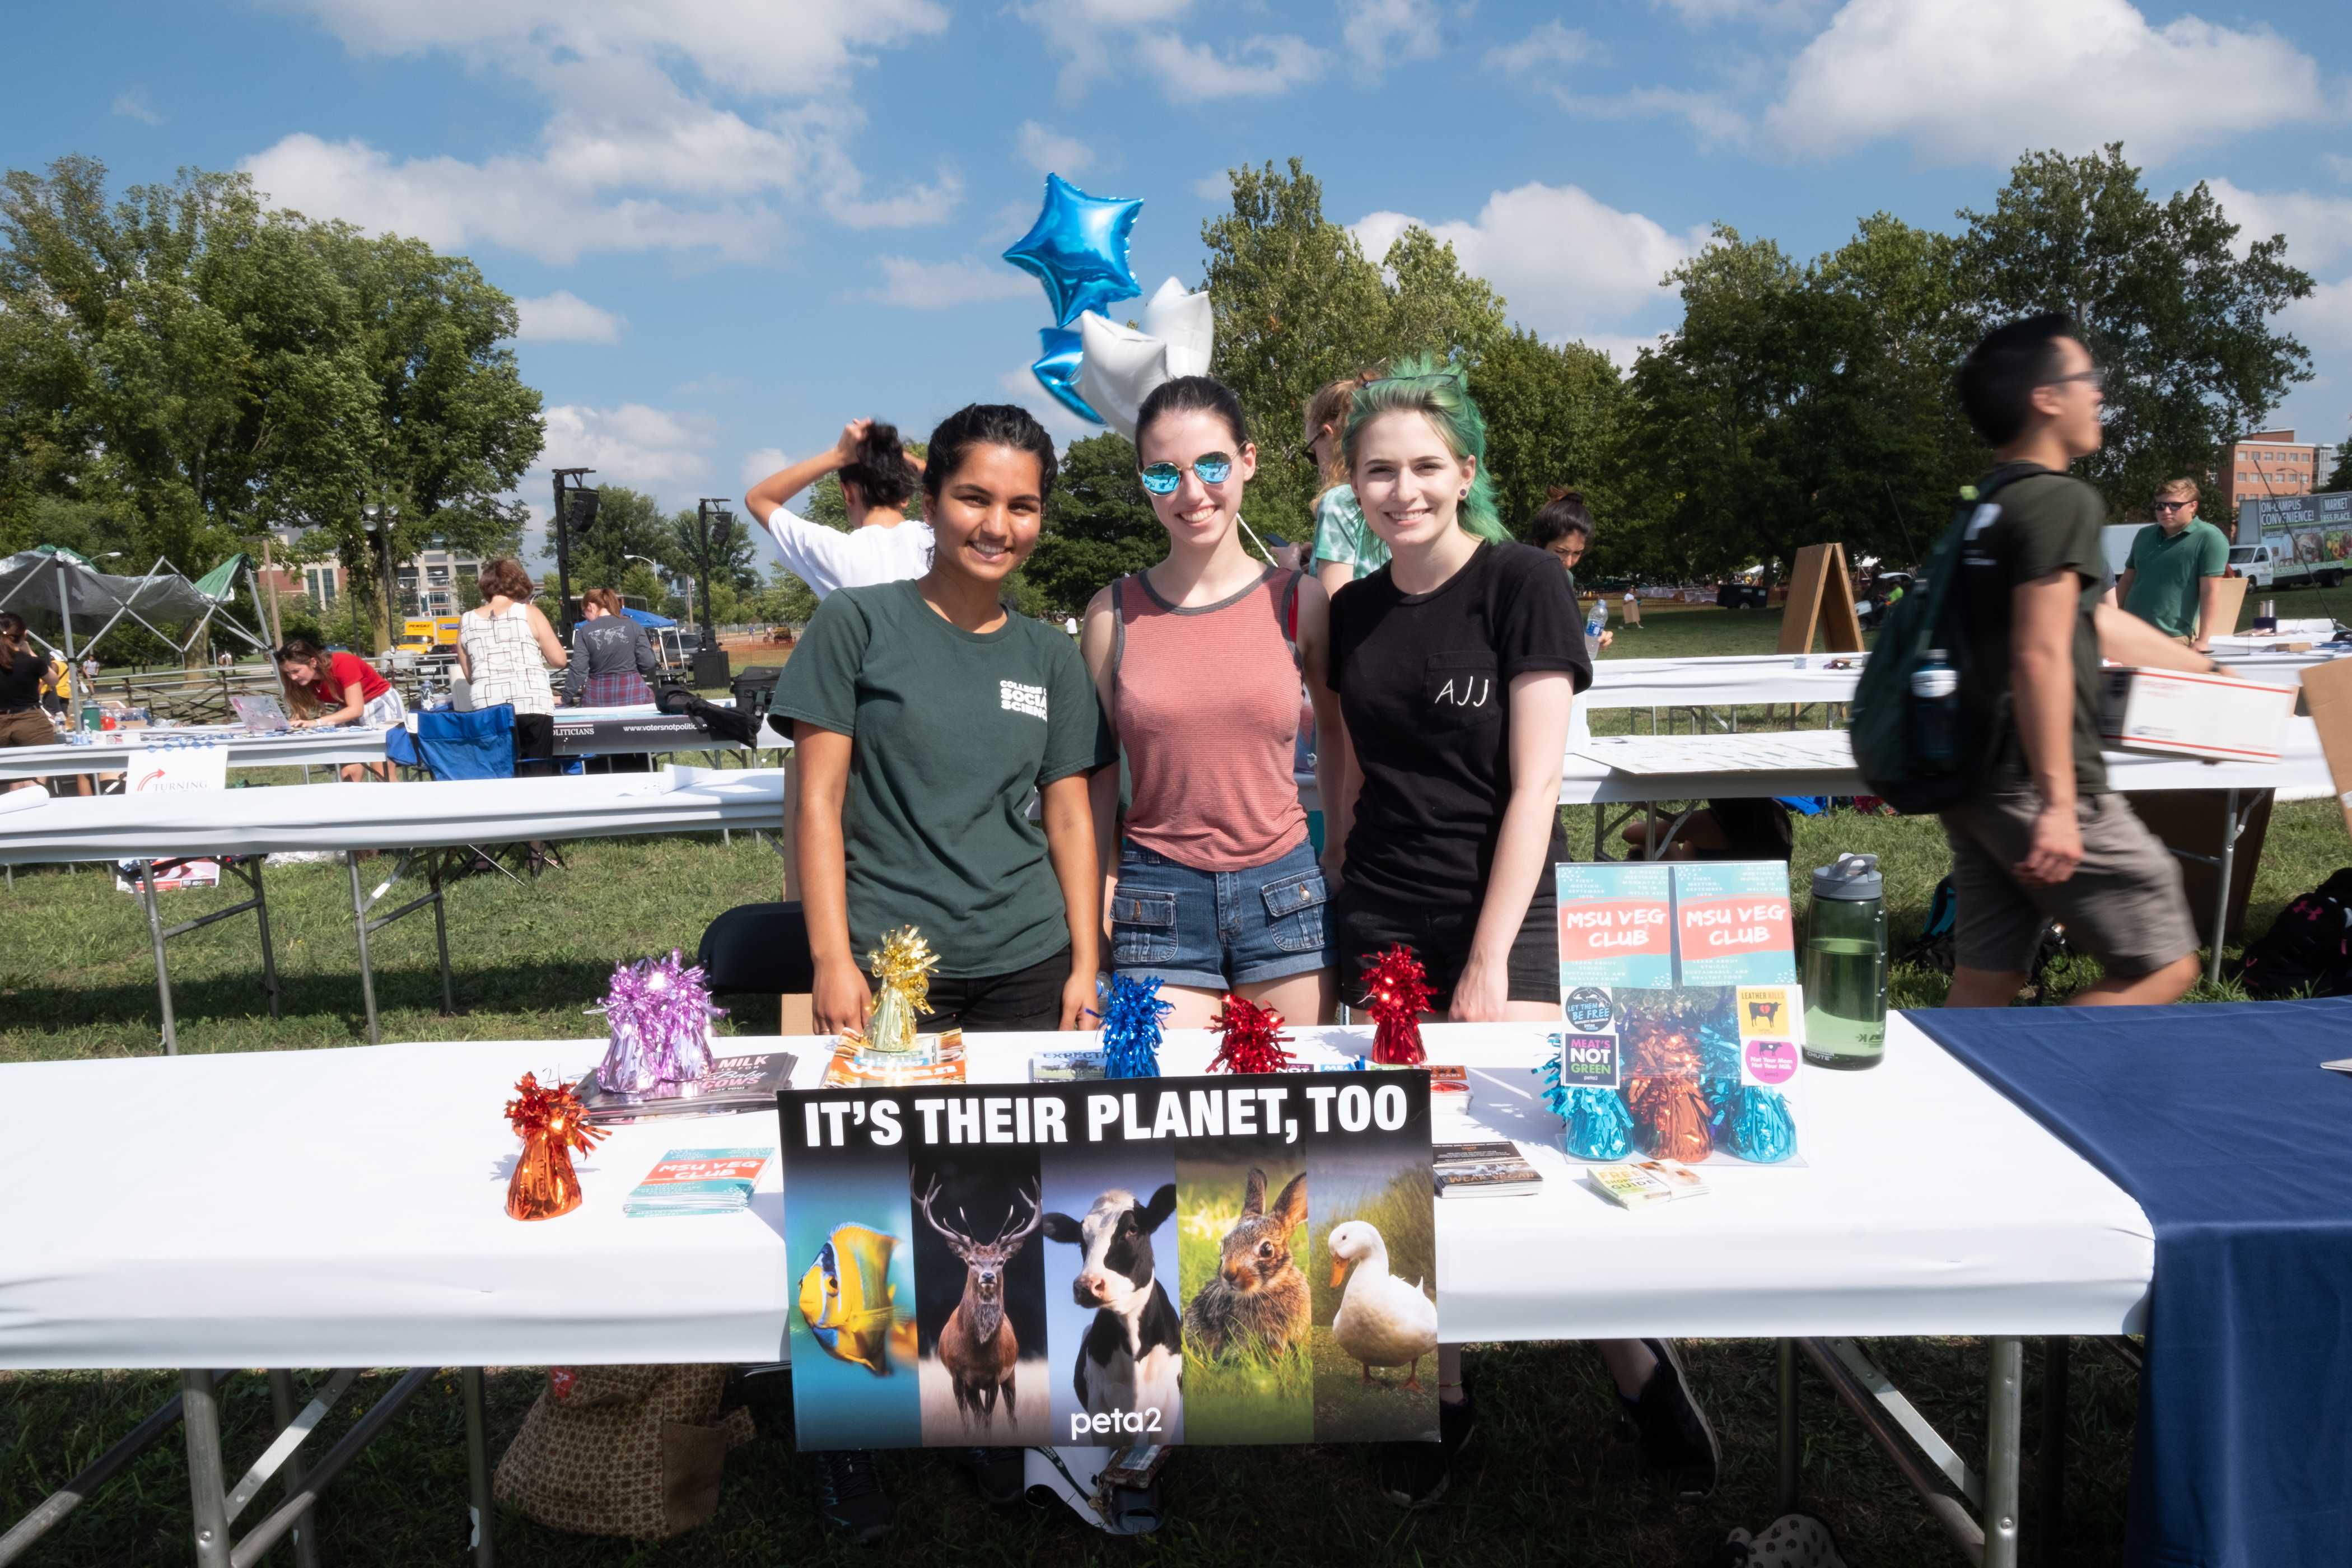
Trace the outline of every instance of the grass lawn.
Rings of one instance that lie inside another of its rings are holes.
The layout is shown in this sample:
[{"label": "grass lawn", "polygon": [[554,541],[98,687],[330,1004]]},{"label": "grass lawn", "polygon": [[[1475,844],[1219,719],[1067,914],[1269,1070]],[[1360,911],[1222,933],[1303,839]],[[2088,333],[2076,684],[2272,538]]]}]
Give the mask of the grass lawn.
[{"label": "grass lawn", "polygon": [[[1134,1562],[1281,1568],[1340,1560],[1402,1565],[1441,1562],[1641,1568],[1699,1563],[1735,1524],[1757,1530],[1772,1517],[1776,1468],[1770,1342],[1725,1340],[1687,1346],[1692,1376],[1725,1442],[1723,1485],[1705,1503],[1668,1503],[1643,1474],[1634,1450],[1612,1441],[1613,1400],[1596,1355],[1573,1342],[1478,1347],[1468,1357],[1483,1421],[1444,1506],[1408,1520],[1379,1499],[1369,1450],[1349,1447],[1198,1448],[1180,1456],[1169,1477],[1170,1524],[1143,1542],[1109,1542],[1058,1510],[984,1517],[963,1476],[919,1452],[884,1456],[900,1529],[868,1553],[826,1547],[812,1523],[809,1467],[792,1451],[788,1411],[767,1411],[769,1436],[731,1456],[719,1514],[700,1530],[657,1546],[561,1535],[509,1514],[499,1521],[499,1552],[508,1564],[592,1568],[841,1561],[941,1568]],[[602,1031],[586,1016],[614,963],[676,947],[692,952],[708,920],[731,905],[777,897],[776,858],[747,834],[566,843],[568,868],[525,888],[494,876],[460,879],[450,891],[451,954],[459,1014],[441,1016],[430,916],[410,917],[374,939],[378,992],[386,1039],[589,1037]],[[0,1062],[142,1054],[158,1049],[149,939],[135,900],[88,868],[21,869],[0,905],[12,939],[0,952]],[[172,941],[171,960],[183,1051],[302,1049],[355,1044],[361,1026],[347,879],[340,863],[281,866],[268,874],[286,1016],[268,1019],[249,920],[230,921]],[[320,1509],[322,1561],[338,1565],[460,1562],[467,1502],[455,1374],[435,1381],[329,1491]],[[0,1373],[0,1528],[13,1521],[175,1391],[172,1373]],[[1965,1562],[1810,1372],[1803,1489],[1871,1568]],[[2095,1564],[2118,1560],[2135,1396],[2131,1377],[2095,1347],[2076,1346],[2065,1562]],[[166,1438],[21,1561],[43,1568],[185,1561],[187,1501],[177,1438]],[[1843,849],[1881,854],[1895,944],[1916,935],[1947,858],[1935,823],[1843,813],[1798,820],[1794,869],[1827,864]],[[1984,1362],[1975,1340],[1877,1341],[1874,1353],[1966,1455],[1981,1455]],[[2260,933],[2284,903],[2350,860],[2339,808],[2324,800],[2276,808],[2247,924]],[[1780,613],[1644,609],[1644,629],[1620,637],[1610,657],[1771,651]],[[267,1390],[256,1375],[226,1389],[230,1466],[239,1474],[268,1440]],[[543,1381],[535,1368],[493,1373],[493,1453],[503,1448]],[[322,1429],[329,1443],[397,1373],[372,1372]],[[1941,975],[1898,967],[1897,1005],[1934,1005],[1944,991]],[[164,896],[176,920],[236,900],[226,889]],[[2096,977],[2091,960],[2073,960],[2051,978],[2060,998]],[[772,1004],[747,997],[730,1026],[772,1031]],[[2027,1443],[2035,1441],[2039,1345],[2028,1349]],[[2276,595],[2281,615],[2324,614],[2307,590]],[[1591,845],[1590,808],[1569,812],[1570,843]],[[2030,1455],[2023,1470],[2029,1530],[2037,1479]]]}]

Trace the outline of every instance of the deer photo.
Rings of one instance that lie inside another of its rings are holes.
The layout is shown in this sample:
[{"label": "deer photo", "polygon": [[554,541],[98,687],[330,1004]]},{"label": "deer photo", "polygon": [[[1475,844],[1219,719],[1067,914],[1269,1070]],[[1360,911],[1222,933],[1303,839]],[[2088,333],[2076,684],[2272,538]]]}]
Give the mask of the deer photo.
[{"label": "deer photo", "polygon": [[[1014,1328],[1005,1314],[1005,1268],[1042,1222],[1041,1190],[1021,1195],[996,1237],[985,1243],[940,1222],[931,1208],[942,1186],[935,1178],[929,1192],[915,1199],[921,1215],[967,1268],[961,1300],[942,1328],[936,1345],[937,1359],[949,1374],[958,1409],[968,1426],[976,1413],[984,1433],[992,1426],[1000,1390],[1008,1418],[1015,1417],[1015,1374],[1019,1346]],[[1029,1217],[1016,1229],[1018,1202],[1027,1203]],[[969,1225],[968,1216],[960,1207],[956,1218]]]}]

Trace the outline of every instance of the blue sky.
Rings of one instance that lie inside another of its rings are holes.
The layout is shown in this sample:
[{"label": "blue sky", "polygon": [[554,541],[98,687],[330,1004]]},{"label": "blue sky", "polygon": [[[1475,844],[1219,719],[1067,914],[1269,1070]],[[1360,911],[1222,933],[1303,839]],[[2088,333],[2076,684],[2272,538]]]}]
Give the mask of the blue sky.
[{"label": "blue sky", "polygon": [[2160,194],[2206,179],[2251,232],[2283,232],[2322,290],[2288,315],[2320,372],[2279,416],[2310,439],[2352,439],[2352,42],[2338,0],[2204,13],[2110,0],[1667,0],[1606,7],[1398,0],[1022,0],[985,7],[919,0],[182,0],[29,12],[14,23],[20,71],[0,110],[6,165],[34,169],[68,152],[100,156],[121,183],[168,178],[178,166],[247,167],[280,204],[462,250],[523,304],[523,373],[547,397],[550,465],[587,466],[677,504],[740,491],[779,461],[830,444],[845,418],[878,414],[917,434],[967,400],[1026,402],[1064,438],[1087,433],[1027,377],[1048,312],[1041,289],[996,258],[1033,220],[1049,169],[1097,195],[1143,197],[1132,262],[1147,294],[1166,276],[1199,283],[1201,221],[1223,208],[1225,167],[1300,155],[1326,184],[1327,211],[1379,247],[1409,219],[1435,226],[1536,331],[1627,352],[1676,318],[1656,279],[1720,220],[1808,257],[1838,243],[1872,210],[1937,226],[1990,200],[2019,152],[2122,141]]}]

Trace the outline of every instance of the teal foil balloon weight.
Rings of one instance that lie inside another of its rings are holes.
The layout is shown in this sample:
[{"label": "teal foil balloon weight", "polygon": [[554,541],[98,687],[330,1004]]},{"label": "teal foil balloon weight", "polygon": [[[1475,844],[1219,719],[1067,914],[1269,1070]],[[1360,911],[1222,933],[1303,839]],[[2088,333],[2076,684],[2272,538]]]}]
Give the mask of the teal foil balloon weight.
[{"label": "teal foil balloon weight", "polygon": [[1083,361],[1083,346],[1080,331],[1063,328],[1040,329],[1043,353],[1031,368],[1037,380],[1053,397],[1077,416],[1099,426],[1106,421],[1078,395],[1077,386]]},{"label": "teal foil balloon weight", "polygon": [[1786,1098],[1775,1089],[1745,1085],[1733,1092],[1723,1107],[1719,1142],[1738,1158],[1759,1163],[1771,1163],[1788,1160],[1795,1152],[1795,1130]]},{"label": "teal foil balloon weight", "polygon": [[1029,233],[1003,255],[1004,259],[1038,278],[1048,294],[1057,327],[1068,328],[1080,314],[1141,293],[1128,259],[1129,237],[1143,204],[1140,199],[1093,198],[1056,174],[1047,175],[1044,207]]},{"label": "teal foil balloon weight", "polygon": [[1633,1119],[1617,1090],[1594,1087],[1564,1085],[1560,1080],[1559,1061],[1556,1057],[1545,1067],[1535,1070],[1546,1084],[1539,1097],[1565,1123],[1561,1143],[1572,1157],[1590,1160],[1618,1160],[1632,1152]]}]

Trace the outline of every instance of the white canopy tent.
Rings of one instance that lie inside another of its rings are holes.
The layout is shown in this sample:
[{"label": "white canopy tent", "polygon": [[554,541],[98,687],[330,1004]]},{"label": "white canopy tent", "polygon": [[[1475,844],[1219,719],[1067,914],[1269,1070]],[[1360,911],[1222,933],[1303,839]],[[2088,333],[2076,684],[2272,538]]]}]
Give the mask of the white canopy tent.
[{"label": "white canopy tent", "polygon": [[[79,640],[86,651],[127,617],[185,656],[201,642],[215,623],[255,649],[267,650],[268,643],[228,614],[241,582],[253,597],[257,626],[268,625],[249,557],[235,554],[199,581],[190,581],[162,556],[143,576],[105,574],[79,553],[63,547],[41,546],[0,559],[0,608],[22,615],[39,643],[73,663],[77,651],[75,620],[101,622]],[[163,629],[173,624],[183,628],[177,634]]]}]

